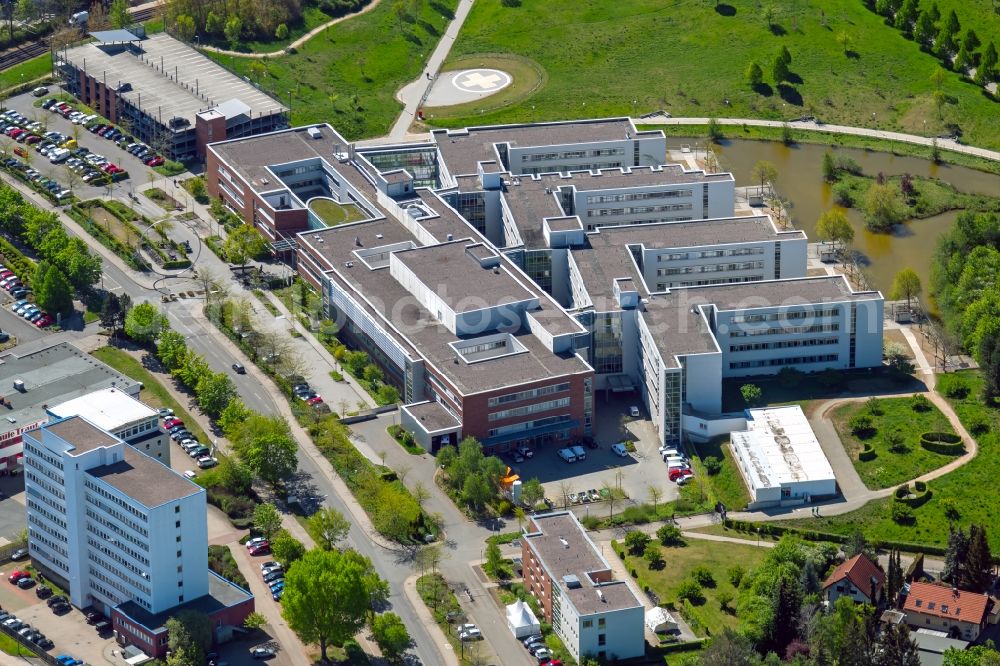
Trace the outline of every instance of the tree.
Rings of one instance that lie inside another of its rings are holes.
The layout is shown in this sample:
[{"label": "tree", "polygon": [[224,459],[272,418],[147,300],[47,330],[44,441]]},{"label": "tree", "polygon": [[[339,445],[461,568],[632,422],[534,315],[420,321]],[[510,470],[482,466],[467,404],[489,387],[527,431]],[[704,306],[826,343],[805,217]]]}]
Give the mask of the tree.
[{"label": "tree", "polygon": [[174,31],[178,38],[186,42],[190,42],[197,33],[195,22],[192,16],[185,14],[181,14],[174,18]]},{"label": "tree", "polygon": [[218,372],[211,372],[204,375],[199,379],[195,389],[199,406],[205,414],[213,418],[218,417],[233,398],[237,397],[237,391],[231,379],[226,373]]},{"label": "tree", "polygon": [[127,294],[124,294],[120,297],[112,292],[108,292],[101,307],[100,322],[103,327],[111,331],[113,338],[118,330],[122,328],[127,310],[130,308],[131,300]]},{"label": "tree", "polygon": [[918,297],[922,290],[921,282],[919,277],[913,269],[907,267],[897,272],[894,278],[890,294],[890,298],[894,300],[899,300],[906,299],[908,309],[911,305],[912,299]]},{"label": "tree", "polygon": [[996,330],[995,322],[991,331],[983,335],[976,350],[976,357],[979,363],[983,379],[982,395],[984,402],[988,405],[992,405],[994,401],[1000,394],[1000,336]]},{"label": "tree", "polygon": [[762,86],[763,82],[763,70],[757,62],[751,61],[747,67],[745,74],[747,82],[751,88],[756,89]]},{"label": "tree", "polygon": [[788,572],[780,572],[777,584],[771,596],[773,619],[769,639],[767,643],[768,648],[780,654],[784,653],[787,646],[796,636],[802,602],[803,590],[799,579]]},{"label": "tree", "polygon": [[223,244],[223,253],[229,263],[243,267],[252,259],[260,256],[267,251],[267,243],[261,235],[255,229],[248,225],[242,224],[229,232],[227,239]]},{"label": "tree", "polygon": [[927,10],[921,11],[917,19],[913,34],[914,40],[924,48],[930,48],[933,40],[936,34],[936,28],[930,13]]},{"label": "tree", "polygon": [[435,572],[442,559],[442,552],[440,546],[429,546],[419,549],[415,557],[415,561],[421,571],[421,575],[427,571]]},{"label": "tree", "polygon": [[500,578],[504,577],[505,569],[505,562],[499,547],[495,542],[491,541],[487,545],[485,549],[485,559],[484,568],[487,572],[495,577]]},{"label": "tree", "polygon": [[870,230],[878,232],[887,232],[898,223],[902,221],[905,215],[905,208],[902,203],[898,189],[887,183],[881,184],[876,182],[870,185],[864,197],[863,211],[866,220],[866,224]]},{"label": "tree", "polygon": [[839,208],[834,208],[823,213],[818,220],[816,227],[816,234],[822,241],[834,243],[835,250],[838,243],[842,246],[850,244],[854,238],[854,230],[843,210]]},{"label": "tree", "polygon": [[411,643],[411,639],[405,626],[400,617],[392,612],[387,612],[375,616],[372,622],[372,631],[374,639],[385,657],[390,661],[395,662],[399,661],[405,651]]},{"label": "tree", "polygon": [[162,332],[170,327],[166,317],[156,306],[148,302],[142,302],[132,307],[125,316],[124,327],[126,335],[133,340],[141,344],[155,342]]},{"label": "tree", "polygon": [[125,28],[131,24],[131,18],[129,14],[127,0],[112,0],[108,14],[111,26],[116,29],[121,29]]},{"label": "tree", "polygon": [[713,476],[719,474],[722,469],[722,461],[717,456],[707,456],[702,461],[708,475]]},{"label": "tree", "polygon": [[993,81],[997,78],[997,71],[998,55],[994,43],[990,41],[982,55],[977,70],[975,79],[978,84],[985,85]]},{"label": "tree", "polygon": [[175,370],[183,365],[188,350],[186,340],[182,334],[178,332],[170,330],[166,330],[161,334],[157,343],[157,350],[156,355],[166,368],[171,371]]},{"label": "tree", "polygon": [[724,138],[724,135],[721,127],[716,117],[709,117],[707,124],[707,132],[708,138],[712,143],[717,143]]},{"label": "tree", "polygon": [[349,521],[338,511],[332,508],[322,508],[307,519],[306,528],[308,533],[319,548],[326,550],[332,550],[337,548],[339,542],[343,541],[348,535],[351,525]]},{"label": "tree", "polygon": [[660,546],[655,543],[651,542],[646,544],[643,550],[643,557],[647,562],[651,569],[658,569],[663,566],[664,560]]},{"label": "tree", "polygon": [[660,543],[665,546],[675,546],[684,544],[681,528],[671,523],[666,523],[657,529],[656,536]]},{"label": "tree", "polygon": [[226,457],[221,460],[217,470],[218,479],[223,486],[235,495],[244,495],[250,490],[253,480],[253,475],[246,467],[237,461],[230,457]]},{"label": "tree", "polygon": [[482,509],[491,498],[493,496],[493,492],[488,481],[482,473],[477,472],[468,475],[464,482],[462,489],[462,496],[464,501],[473,509]]},{"label": "tree", "polygon": [[544,488],[540,481],[536,476],[522,483],[521,497],[525,504],[531,507],[536,506],[544,497]]},{"label": "tree", "polygon": [[287,568],[302,558],[307,551],[303,543],[293,537],[287,530],[281,529],[274,536],[270,543],[273,556],[277,561]]},{"label": "tree", "polygon": [[277,27],[275,31],[275,35],[276,39],[281,40],[287,39],[289,32],[287,25],[284,23],[280,23]]},{"label": "tree", "polygon": [[243,25],[241,20],[235,13],[226,20],[223,31],[226,39],[230,44],[231,48],[235,48],[239,42],[241,36]]},{"label": "tree", "polygon": [[206,197],[207,197],[207,188],[203,177],[195,177],[186,182],[190,193],[195,199],[200,201]]},{"label": "tree", "polygon": [[878,647],[875,651],[874,666],[920,666],[921,662],[916,641],[910,637],[910,631],[906,624],[898,624],[890,623],[883,627],[878,640]]},{"label": "tree", "polygon": [[270,540],[281,528],[282,520],[282,516],[274,504],[270,503],[263,503],[257,505],[254,510],[253,517],[253,521],[254,529],[266,539]]},{"label": "tree", "polygon": [[647,493],[653,506],[654,515],[656,514],[659,501],[663,496],[663,492],[657,485],[650,484],[647,488]]},{"label": "tree", "polygon": [[908,36],[912,35],[913,26],[917,19],[919,8],[919,0],[904,0],[900,8],[896,13],[894,19],[894,27]]},{"label": "tree", "polygon": [[240,459],[256,476],[273,485],[292,474],[297,467],[297,444],[288,431],[288,425],[284,420],[254,414],[243,422],[235,436],[231,438],[236,452]]},{"label": "tree", "polygon": [[953,64],[955,71],[961,73],[965,73],[973,64],[973,52],[964,41],[962,42]]},{"label": "tree", "polygon": [[205,29],[209,34],[218,35],[224,31],[225,25],[223,17],[213,11],[209,11],[205,23]]},{"label": "tree", "polygon": [[328,659],[327,648],[330,643],[340,645],[352,637],[364,626],[366,617],[372,606],[385,596],[386,585],[372,570],[371,561],[354,551],[329,551],[314,549],[307,552],[287,570],[282,601],[282,614],[291,629],[306,643],[318,643],[322,660]]},{"label": "tree", "polygon": [[878,562],[877,553],[875,547],[867,541],[863,533],[859,530],[855,530],[848,537],[847,541],[844,545],[844,552],[848,558],[854,557],[860,554],[864,555],[873,562]]},{"label": "tree", "polygon": [[949,526],[949,536],[946,549],[944,566],[941,575],[941,579],[956,586],[961,582],[962,572],[964,568],[969,545],[967,537],[961,527]]},{"label": "tree", "polygon": [[205,613],[191,610],[182,610],[167,620],[165,626],[168,633],[168,648],[174,655],[183,655],[184,659],[176,662],[178,664],[205,664],[205,654],[211,648],[213,640],[212,622]]},{"label": "tree", "polygon": [[764,160],[760,160],[754,164],[751,174],[751,178],[755,181],[760,183],[761,190],[763,191],[766,185],[769,190],[773,188],[773,184],[775,183],[778,176],[777,167],[771,162]]},{"label": "tree", "polygon": [[36,269],[32,284],[35,294],[35,301],[41,309],[53,314],[66,314],[72,310],[73,301],[72,288],[62,271],[57,267],[46,262],[41,262]]},{"label": "tree", "polygon": [[952,10],[938,32],[935,41],[935,48],[938,56],[944,59],[948,59],[952,54],[956,52],[958,47],[957,40],[960,29],[959,21],[956,12]]},{"label": "tree", "polygon": [[630,530],[625,536],[624,541],[625,546],[632,555],[641,555],[651,541],[651,538],[646,534],[640,530]]},{"label": "tree", "polygon": [[892,606],[905,581],[900,558],[900,552],[894,549],[890,550],[888,568],[886,579],[886,594],[889,605]]},{"label": "tree", "polygon": [[702,652],[700,662],[701,666],[750,666],[759,662],[759,657],[754,649],[752,641],[748,638],[727,627],[719,634],[714,637],[706,649]]},{"label": "tree", "polygon": [[943,655],[943,666],[1000,666],[1000,652],[997,652],[991,645],[977,645],[964,650],[960,650],[955,648],[948,648]]},{"label": "tree", "polygon": [[740,387],[740,392],[744,402],[748,405],[753,405],[758,403],[761,399],[763,394],[761,388],[754,384],[745,384]]},{"label": "tree", "polygon": [[969,528],[968,544],[964,569],[962,577],[962,588],[977,592],[986,592],[991,586],[993,575],[992,557],[987,537],[985,526],[973,524]]},{"label": "tree", "polygon": [[772,66],[772,77],[776,85],[779,84],[788,79],[790,75],[788,64],[780,51],[775,57]]}]

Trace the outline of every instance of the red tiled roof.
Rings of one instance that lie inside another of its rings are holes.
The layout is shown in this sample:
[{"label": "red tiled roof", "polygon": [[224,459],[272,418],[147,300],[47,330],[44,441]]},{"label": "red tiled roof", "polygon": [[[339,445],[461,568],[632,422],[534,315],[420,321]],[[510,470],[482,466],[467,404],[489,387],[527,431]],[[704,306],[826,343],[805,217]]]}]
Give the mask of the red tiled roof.
[{"label": "red tiled roof", "polygon": [[[867,596],[871,595],[872,587],[872,578],[876,579],[875,592],[877,596],[885,581],[885,574],[863,554],[859,554],[840,564],[834,571],[824,584],[824,590],[846,578],[861,592]],[[878,599],[870,599],[874,602]]]},{"label": "red tiled roof", "polygon": [[989,596],[928,583],[914,582],[911,586],[903,611],[920,613],[979,625],[982,621],[989,603]]}]

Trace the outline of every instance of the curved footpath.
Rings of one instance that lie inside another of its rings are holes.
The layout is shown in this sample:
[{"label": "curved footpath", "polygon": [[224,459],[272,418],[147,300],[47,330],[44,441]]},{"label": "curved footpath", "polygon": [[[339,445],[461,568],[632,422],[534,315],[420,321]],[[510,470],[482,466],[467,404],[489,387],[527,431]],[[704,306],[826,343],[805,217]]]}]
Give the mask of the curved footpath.
[{"label": "curved footpath", "polygon": [[206,45],[198,47],[202,50],[220,54],[246,58],[259,59],[282,55],[290,48],[297,48],[331,26],[348,19],[364,14],[373,9],[379,4],[381,0],[372,0],[368,4],[356,11],[333,19],[311,30],[281,49],[269,52],[254,52],[250,53],[228,50]]},{"label": "curved footpath", "polygon": [[[789,121],[788,123],[792,128],[835,134],[857,135],[919,145],[932,146],[935,138],[897,132],[850,126],[825,124],[812,121]],[[936,138],[939,149],[972,155],[1000,162],[1000,152],[959,143],[950,138]],[[671,118],[657,116],[649,118],[633,118],[633,123],[645,125],[706,125],[710,118]],[[786,122],[757,119],[725,118],[715,118],[720,125],[744,125],[777,128],[783,127]]]}]

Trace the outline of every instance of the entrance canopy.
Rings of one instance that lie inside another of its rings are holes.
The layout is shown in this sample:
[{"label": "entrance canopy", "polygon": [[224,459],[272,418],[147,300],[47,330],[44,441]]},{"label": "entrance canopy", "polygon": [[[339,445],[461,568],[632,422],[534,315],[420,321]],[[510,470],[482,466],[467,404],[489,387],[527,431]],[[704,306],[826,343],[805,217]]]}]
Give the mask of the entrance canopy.
[{"label": "entrance canopy", "polygon": [[131,32],[124,29],[114,29],[116,30],[99,31],[95,31],[88,33],[90,37],[101,43],[116,43],[141,41],[141,39]]}]

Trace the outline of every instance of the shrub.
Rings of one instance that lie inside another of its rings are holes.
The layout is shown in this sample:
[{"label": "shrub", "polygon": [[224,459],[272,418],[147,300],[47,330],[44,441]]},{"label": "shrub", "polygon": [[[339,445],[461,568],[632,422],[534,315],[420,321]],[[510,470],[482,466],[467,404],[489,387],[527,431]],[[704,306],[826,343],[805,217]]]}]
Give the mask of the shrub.
[{"label": "shrub", "polygon": [[708,456],[702,461],[707,473],[710,475],[716,475],[722,470],[722,462],[718,457],[712,456]]},{"label": "shrub", "polygon": [[908,485],[901,485],[895,490],[894,494],[896,499],[904,499],[910,494],[910,490]]},{"label": "shrub", "polygon": [[944,374],[937,377],[937,390],[942,393],[947,397],[954,399],[964,399],[969,395],[971,388],[963,377],[955,374]]},{"label": "shrub", "polygon": [[589,530],[594,530],[600,527],[601,521],[599,517],[595,515],[585,515],[580,521],[585,528]]},{"label": "shrub", "polygon": [[734,565],[727,570],[727,578],[734,587],[739,587],[740,584],[746,572],[744,568],[739,565]]},{"label": "shrub", "polygon": [[860,438],[867,438],[873,436],[876,431],[872,417],[868,414],[859,412],[852,417],[848,423],[851,433]]},{"label": "shrub", "polygon": [[504,499],[499,502],[497,509],[498,513],[503,516],[507,516],[511,514],[513,510],[513,503],[506,499]]},{"label": "shrub", "polygon": [[625,545],[633,555],[638,555],[642,553],[651,540],[649,536],[643,532],[638,530],[632,530],[626,534],[624,541]]},{"label": "shrub", "polygon": [[680,585],[677,591],[678,600],[685,600],[693,602],[703,601],[704,597],[703,588],[697,581],[692,578],[686,578]]},{"label": "shrub", "polygon": [[910,403],[911,409],[917,412],[927,412],[931,410],[932,406],[929,400],[922,394],[916,394],[912,396]]},{"label": "shrub", "polygon": [[658,539],[662,545],[668,546],[683,545],[684,543],[680,528],[673,524],[668,523],[660,527],[656,533]]},{"label": "shrub", "polygon": [[720,609],[725,612],[731,612],[730,603],[733,601],[734,597],[733,593],[728,590],[722,590],[717,594],[717,598],[720,605]]},{"label": "shrub", "polygon": [[845,182],[841,182],[834,186],[832,191],[835,203],[841,206],[848,208],[853,207],[854,203],[853,193],[849,184]]},{"label": "shrub", "polygon": [[885,413],[880,400],[874,397],[870,397],[865,403],[865,406],[868,412],[873,416],[880,416]]},{"label": "shrub", "polygon": [[625,524],[645,524],[651,521],[651,506],[644,504],[642,505],[633,505],[624,509],[616,518],[621,520]]},{"label": "shrub", "polygon": [[899,524],[912,524],[915,520],[915,516],[911,507],[907,504],[900,502],[893,502],[891,505],[891,517],[893,521]]},{"label": "shrub", "polygon": [[981,414],[976,414],[968,419],[968,430],[974,435],[978,437],[984,435],[990,431],[990,424],[987,418]]},{"label": "shrub", "polygon": [[919,493],[926,492],[927,488],[926,482],[920,480],[914,481],[914,486],[915,490]]},{"label": "shrub", "polygon": [[951,433],[933,432],[922,433],[920,437],[920,444],[926,450],[944,455],[960,455],[964,450],[964,445],[960,436]]},{"label": "shrub", "polygon": [[662,567],[664,563],[664,559],[659,545],[651,542],[644,547],[643,556],[648,563],[651,569],[658,569]]},{"label": "shrub", "polygon": [[703,565],[699,565],[692,570],[690,575],[695,580],[703,587],[714,587],[716,583],[713,575],[710,569]]}]

